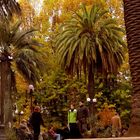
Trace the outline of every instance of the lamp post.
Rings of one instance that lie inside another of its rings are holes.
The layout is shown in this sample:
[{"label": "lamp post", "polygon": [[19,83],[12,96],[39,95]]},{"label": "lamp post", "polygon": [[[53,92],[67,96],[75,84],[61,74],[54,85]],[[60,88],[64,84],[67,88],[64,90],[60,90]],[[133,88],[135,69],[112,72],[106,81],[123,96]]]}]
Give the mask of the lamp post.
[{"label": "lamp post", "polygon": [[[87,101],[89,106],[90,118],[90,124],[94,124],[95,120],[95,104],[97,103],[97,99],[96,98],[90,99],[92,98],[87,98]],[[92,129],[92,126],[91,127]]]},{"label": "lamp post", "polygon": [[87,100],[88,103],[90,107],[90,111],[92,111],[89,113],[95,113],[95,105],[97,101],[97,99],[95,98],[92,99],[88,97]]},{"label": "lamp post", "polygon": [[19,117],[19,123],[20,125],[21,115],[25,114],[24,113],[23,111],[18,111],[18,109],[16,109],[15,114],[19,116],[18,119]]},{"label": "lamp post", "polygon": [[31,83],[28,88],[28,91],[30,95],[30,102],[31,100],[30,104],[31,114],[33,111],[32,100],[32,96],[34,91],[34,87]]}]

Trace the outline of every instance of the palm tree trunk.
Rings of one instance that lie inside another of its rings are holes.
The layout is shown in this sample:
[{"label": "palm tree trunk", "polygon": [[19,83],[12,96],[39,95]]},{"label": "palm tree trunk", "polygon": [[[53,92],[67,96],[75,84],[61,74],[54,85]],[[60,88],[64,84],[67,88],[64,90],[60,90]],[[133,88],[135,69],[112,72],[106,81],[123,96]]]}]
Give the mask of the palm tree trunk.
[{"label": "palm tree trunk", "polygon": [[12,84],[14,81],[10,78],[12,78],[11,76],[12,72],[11,69],[11,65],[9,61],[6,61],[4,65],[4,68],[5,72],[4,70],[5,79],[2,79],[5,81],[4,90],[5,97],[4,100],[4,107],[5,113],[4,111],[5,117],[5,123],[7,126],[8,122],[12,122],[12,118],[13,120],[12,115],[12,101],[11,96],[12,88],[11,90]]},{"label": "palm tree trunk", "polygon": [[129,54],[129,60],[130,68],[132,79],[133,92],[132,95],[132,106],[131,119],[131,123],[128,131],[127,136],[140,136],[140,1],[138,0],[123,0],[124,2],[124,16],[126,28],[127,38]]},{"label": "palm tree trunk", "polygon": [[89,65],[88,79],[88,90],[89,98],[92,99],[93,99],[95,94],[94,91],[94,74],[92,65]]},{"label": "palm tree trunk", "polygon": [[93,120],[95,113],[95,106],[93,102],[92,101],[95,95],[94,88],[94,73],[92,65],[89,65],[88,74],[88,91],[89,97],[91,100],[89,103],[89,110],[90,120],[93,125]]},{"label": "palm tree trunk", "polygon": [[10,96],[11,94],[10,95],[11,91],[11,73],[10,62],[8,61],[1,61],[0,64],[0,125],[4,125],[9,123],[7,122],[11,122],[12,118],[11,115],[12,117],[12,105]]}]

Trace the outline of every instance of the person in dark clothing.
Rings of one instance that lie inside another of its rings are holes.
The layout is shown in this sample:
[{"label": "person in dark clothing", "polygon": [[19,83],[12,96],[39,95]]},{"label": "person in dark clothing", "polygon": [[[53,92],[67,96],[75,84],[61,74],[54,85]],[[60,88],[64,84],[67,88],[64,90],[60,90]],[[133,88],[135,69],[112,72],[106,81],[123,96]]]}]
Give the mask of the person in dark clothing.
[{"label": "person in dark clothing", "polygon": [[69,129],[66,125],[62,130],[63,131],[62,134],[63,138],[62,136],[63,140],[65,139],[68,139],[70,135]]},{"label": "person in dark clothing", "polygon": [[40,125],[43,125],[44,127],[44,123],[40,112],[40,107],[38,106],[37,105],[34,109],[34,111],[31,116],[30,121],[31,126],[32,126],[34,133],[34,140],[38,140],[39,139],[40,131]]},{"label": "person in dark clothing", "polygon": [[56,133],[60,134],[61,136],[61,140],[69,139],[70,137],[70,132],[68,126],[66,122],[64,122],[66,123],[62,122],[62,128],[60,128],[56,129]]},{"label": "person in dark clothing", "polygon": [[85,107],[82,101],[80,101],[79,104],[80,107],[79,108],[77,111],[77,120],[80,132],[81,132],[81,134],[86,132],[88,129],[88,123],[89,111],[86,106]]}]

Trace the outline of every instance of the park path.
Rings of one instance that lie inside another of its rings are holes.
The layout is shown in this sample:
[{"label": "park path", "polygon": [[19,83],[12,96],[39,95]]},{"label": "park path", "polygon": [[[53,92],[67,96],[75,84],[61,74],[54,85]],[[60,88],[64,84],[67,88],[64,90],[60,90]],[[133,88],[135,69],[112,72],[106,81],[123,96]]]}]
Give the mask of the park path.
[{"label": "park path", "polygon": [[5,133],[3,129],[2,130],[0,126],[0,140],[6,140],[6,138]]},{"label": "park path", "polygon": [[[119,138],[93,138],[87,139],[89,138],[85,139],[78,139],[81,140],[140,140],[140,137],[121,137]],[[77,139],[68,139],[71,140],[79,140]]]}]

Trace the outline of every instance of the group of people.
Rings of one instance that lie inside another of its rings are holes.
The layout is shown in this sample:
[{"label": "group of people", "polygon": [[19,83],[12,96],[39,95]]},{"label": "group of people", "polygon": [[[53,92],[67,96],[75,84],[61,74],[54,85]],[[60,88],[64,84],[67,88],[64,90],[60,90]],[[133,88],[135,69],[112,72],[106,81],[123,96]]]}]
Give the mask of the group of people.
[{"label": "group of people", "polygon": [[[76,110],[72,104],[71,103],[70,110],[68,112],[68,123],[70,131],[70,138],[81,138],[85,132],[90,129],[89,127],[89,123],[90,123],[88,119],[89,119],[89,112],[86,106],[85,107],[83,102],[79,102],[79,108],[77,109]],[[110,121],[111,121],[112,135],[112,137],[117,137],[121,136],[121,131],[122,129],[121,120],[119,115],[116,111],[113,117],[112,117]]]},{"label": "group of people", "polygon": [[[83,102],[79,102],[79,107],[77,110],[72,103],[70,106],[70,110],[68,112],[68,122],[67,129],[69,132],[67,134],[68,137],[71,138],[81,138],[83,133],[87,131],[87,123],[89,115],[89,114],[88,110],[86,106],[84,106]],[[37,105],[34,109],[34,110],[28,121],[24,119],[21,121],[19,129],[25,134],[29,137],[30,140],[39,140],[40,131],[40,127],[41,125],[45,127],[40,111],[40,107],[38,106]],[[55,131],[52,125],[50,125],[48,129],[48,134],[54,138],[54,139],[59,140],[61,139],[61,135]],[[32,131],[33,129],[33,133],[31,133]],[[21,136],[22,138],[24,137],[22,136]],[[31,130],[30,129],[28,128],[31,128]]]},{"label": "group of people", "polygon": [[82,137],[82,133],[83,135],[88,129],[88,124],[89,112],[87,108],[81,100],[79,103],[79,107],[77,110],[72,103],[70,106],[70,110],[68,112],[68,125],[70,132],[70,138],[80,138]]},{"label": "group of people", "polygon": [[[67,128],[69,137],[67,138],[82,138],[84,133],[89,129],[89,111],[87,107],[86,107],[82,101],[79,102],[79,107],[77,110],[73,104],[70,105],[70,108],[68,112],[68,119],[67,117],[68,123]],[[40,107],[38,106],[36,106],[29,120],[29,127],[28,126],[27,120],[24,119],[22,120],[19,128],[28,136],[30,140],[39,140],[40,131],[40,127],[41,125],[45,127],[40,111]],[[112,137],[120,136],[121,124],[121,120],[118,114],[116,112],[115,115],[111,118],[112,128]],[[60,134],[55,131],[54,130],[53,126],[51,125],[48,130],[48,134],[54,139],[57,140],[61,140],[61,134]],[[32,134],[29,128],[33,129],[33,133]],[[22,135],[21,137],[23,138]]]}]

